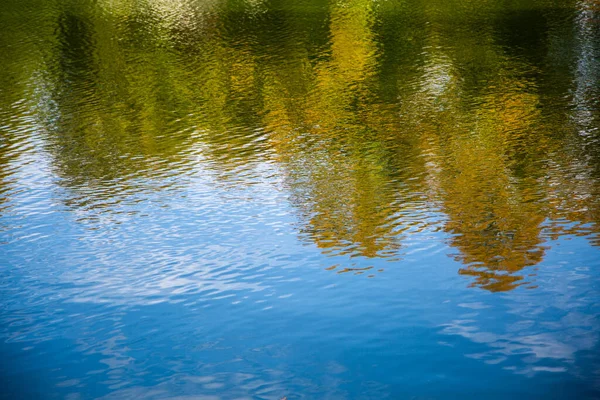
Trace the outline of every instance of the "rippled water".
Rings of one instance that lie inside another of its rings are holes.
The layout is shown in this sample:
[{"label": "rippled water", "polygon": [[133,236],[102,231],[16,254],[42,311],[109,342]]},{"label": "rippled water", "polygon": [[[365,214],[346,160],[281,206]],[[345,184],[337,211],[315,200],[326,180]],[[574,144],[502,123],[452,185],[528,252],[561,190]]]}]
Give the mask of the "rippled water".
[{"label": "rippled water", "polygon": [[4,0],[0,12],[0,397],[15,399],[282,399],[600,399],[600,4],[597,0],[328,0]]}]

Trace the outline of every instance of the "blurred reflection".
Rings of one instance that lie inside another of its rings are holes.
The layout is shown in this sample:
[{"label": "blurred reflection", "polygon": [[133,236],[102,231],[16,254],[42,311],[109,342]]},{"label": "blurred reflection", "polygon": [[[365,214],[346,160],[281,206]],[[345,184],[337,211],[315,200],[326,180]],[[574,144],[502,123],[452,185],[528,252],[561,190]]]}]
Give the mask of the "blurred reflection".
[{"label": "blurred reflection", "polygon": [[[218,1],[210,2],[164,1],[103,1],[97,8],[69,2],[55,6],[54,29],[40,31],[38,39],[51,47],[36,62],[47,77],[43,90],[55,106],[43,114],[47,145],[62,184],[74,193],[71,206],[112,209],[123,195],[144,187],[163,189],[198,170],[198,161],[222,179],[244,184],[260,178],[260,165],[276,164],[300,219],[299,236],[330,255],[399,260],[402,240],[411,232],[442,226],[463,267],[459,273],[474,277],[473,284],[494,291],[509,290],[525,282],[523,268],[537,264],[544,258],[544,241],[565,233],[588,235],[594,244],[599,244],[599,69],[598,5],[592,1],[569,2],[562,7],[499,6],[496,2],[431,2],[375,3],[365,0],[325,2],[314,0],[291,3],[278,0],[260,2]],[[15,85],[2,101],[23,98],[23,89]],[[0,151],[3,175],[11,174],[5,146]],[[430,217],[441,210],[447,216],[444,221]],[[526,26],[527,32],[515,36],[515,26]],[[576,11],[576,17],[564,17],[569,7]]]},{"label": "blurred reflection", "polygon": [[[177,96],[179,79],[168,74],[168,62],[162,58],[160,53],[149,55],[139,52],[138,48],[129,46],[113,39],[124,34],[116,23],[101,16],[90,15],[74,10],[65,10],[60,17],[56,40],[53,98],[57,104],[57,114],[53,116],[52,124],[48,124],[50,148],[55,155],[59,174],[65,178],[65,184],[75,187],[90,186],[97,189],[93,194],[109,197],[122,190],[127,190],[130,184],[121,178],[131,178],[169,171],[159,171],[159,162],[176,163],[181,157],[186,134],[178,131],[177,119],[185,114]],[[145,62],[129,62],[139,57]]]},{"label": "blurred reflection", "polygon": [[[370,99],[373,94],[371,87],[376,66],[376,45],[374,41],[372,4],[369,0],[333,4],[329,11],[330,42],[321,55],[321,59],[303,71],[295,72],[306,82],[303,86],[307,88],[301,96],[290,96],[285,86],[285,78],[274,68],[271,80],[276,87],[265,97],[267,112],[265,116],[266,130],[271,132],[270,141],[276,152],[278,160],[285,166],[293,203],[298,209],[302,219],[301,236],[310,239],[327,253],[342,255],[357,255],[369,257],[394,255],[399,245],[393,216],[398,210],[394,205],[398,183],[391,176],[390,154],[385,142],[385,135],[389,135],[389,115]],[[300,60],[303,65],[309,64],[309,60]]]}]

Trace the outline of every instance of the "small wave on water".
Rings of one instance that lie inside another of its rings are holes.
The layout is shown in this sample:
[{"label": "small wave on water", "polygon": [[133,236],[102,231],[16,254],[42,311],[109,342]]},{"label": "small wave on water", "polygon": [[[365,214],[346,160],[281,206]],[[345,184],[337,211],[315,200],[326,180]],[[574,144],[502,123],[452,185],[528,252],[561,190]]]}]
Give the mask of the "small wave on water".
[{"label": "small wave on water", "polygon": [[0,14],[0,324],[0,398],[133,399],[334,399],[471,398],[594,399],[600,393],[598,269],[600,265],[600,9],[593,0],[455,1],[190,0],[6,1]]}]

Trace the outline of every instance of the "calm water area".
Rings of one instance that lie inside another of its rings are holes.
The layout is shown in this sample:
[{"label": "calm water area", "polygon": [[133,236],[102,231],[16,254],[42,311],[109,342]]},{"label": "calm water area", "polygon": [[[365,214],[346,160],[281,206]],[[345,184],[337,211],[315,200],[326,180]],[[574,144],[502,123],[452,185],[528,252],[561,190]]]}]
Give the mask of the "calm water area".
[{"label": "calm water area", "polygon": [[600,1],[590,0],[3,0],[0,9],[0,399],[147,399],[212,400],[273,399],[600,399]]}]

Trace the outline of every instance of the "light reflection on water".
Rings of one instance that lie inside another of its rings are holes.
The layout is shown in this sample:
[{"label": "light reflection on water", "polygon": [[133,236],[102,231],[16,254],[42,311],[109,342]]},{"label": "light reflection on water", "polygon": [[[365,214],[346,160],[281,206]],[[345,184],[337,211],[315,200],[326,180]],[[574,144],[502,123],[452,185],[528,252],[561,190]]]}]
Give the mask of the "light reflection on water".
[{"label": "light reflection on water", "polygon": [[594,398],[600,389],[598,376],[600,200],[600,10],[595,1],[448,2],[303,1],[40,1],[8,2],[1,13],[0,138],[0,204],[1,382],[6,398],[273,398],[557,398]]}]

